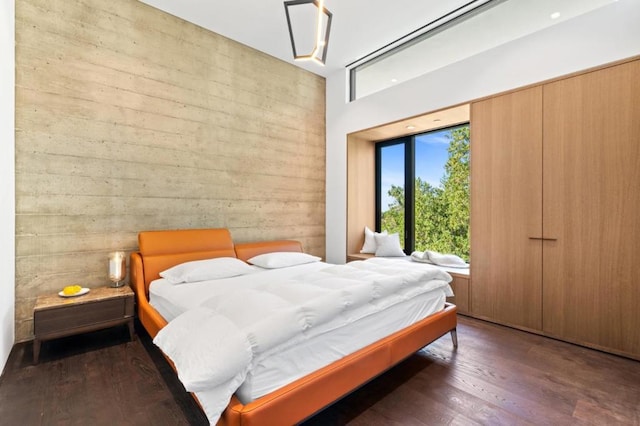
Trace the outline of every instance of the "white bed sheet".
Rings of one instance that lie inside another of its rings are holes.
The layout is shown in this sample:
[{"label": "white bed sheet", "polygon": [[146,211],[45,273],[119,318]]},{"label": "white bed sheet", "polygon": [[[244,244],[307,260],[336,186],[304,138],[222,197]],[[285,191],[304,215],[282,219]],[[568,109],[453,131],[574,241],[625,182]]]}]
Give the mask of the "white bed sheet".
[{"label": "white bed sheet", "polygon": [[281,347],[258,358],[254,363],[254,367],[236,393],[242,403],[246,404],[312,372],[410,325],[415,323],[444,308],[446,296],[444,290],[438,289],[418,296],[412,299],[392,306],[382,311],[364,317],[343,327],[334,329],[285,348]]},{"label": "white bed sheet", "polygon": [[[353,314],[360,318],[352,322],[337,318],[325,326],[315,329],[313,333],[290,343],[281,345],[263,354],[254,361],[252,370],[237,392],[239,399],[245,404],[364,347],[392,333],[402,329],[442,309],[447,296],[454,294],[448,285],[420,295],[382,310],[369,312],[370,306],[362,307],[363,311]],[[251,288],[274,280],[294,277],[321,270],[331,266],[323,262],[316,262],[292,267],[270,270],[256,267],[256,273],[233,278],[176,285],[162,279],[154,280],[150,286],[150,304],[166,319],[170,321],[182,313],[199,305],[210,297],[240,288]],[[207,396],[197,393],[199,398]]]}]

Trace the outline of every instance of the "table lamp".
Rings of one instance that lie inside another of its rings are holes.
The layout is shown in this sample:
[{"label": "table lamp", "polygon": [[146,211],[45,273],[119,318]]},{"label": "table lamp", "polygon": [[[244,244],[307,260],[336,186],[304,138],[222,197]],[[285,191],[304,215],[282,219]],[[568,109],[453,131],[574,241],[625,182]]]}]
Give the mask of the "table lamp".
[{"label": "table lamp", "polygon": [[125,284],[124,280],[126,272],[126,256],[124,252],[120,251],[116,251],[109,254],[109,278],[112,282],[112,287],[121,287]]}]

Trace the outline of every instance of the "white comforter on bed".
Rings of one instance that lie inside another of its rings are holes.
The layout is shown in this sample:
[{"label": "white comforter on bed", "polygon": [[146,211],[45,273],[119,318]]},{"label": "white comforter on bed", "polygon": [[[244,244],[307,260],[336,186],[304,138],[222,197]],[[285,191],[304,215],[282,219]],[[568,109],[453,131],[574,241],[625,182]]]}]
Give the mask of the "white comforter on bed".
[{"label": "white comforter on bed", "polygon": [[[188,310],[173,320],[157,334],[154,342],[174,362],[178,375],[187,390],[205,396],[203,407],[210,422],[214,424],[252,367],[252,362],[257,356],[340,316],[348,323],[359,319],[356,313],[377,311],[415,296],[439,288],[445,288],[446,295],[452,295],[448,284],[452,279],[447,273],[437,268],[384,259],[371,259],[363,262],[353,262],[347,265],[332,266],[301,276],[265,283],[257,287],[238,289],[211,297],[198,307]],[[374,306],[373,310],[357,309],[367,304]]]}]

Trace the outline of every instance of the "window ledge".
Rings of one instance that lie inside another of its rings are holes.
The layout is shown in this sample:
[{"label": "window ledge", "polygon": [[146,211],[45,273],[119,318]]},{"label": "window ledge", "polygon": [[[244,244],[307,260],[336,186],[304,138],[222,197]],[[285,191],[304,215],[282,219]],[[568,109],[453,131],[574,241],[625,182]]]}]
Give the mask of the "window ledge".
[{"label": "window ledge", "polygon": [[[458,268],[446,267],[437,265],[433,265],[444,270],[453,276],[466,277],[468,278],[470,275],[470,268]],[[362,260],[366,260],[375,257],[375,254],[352,253],[348,253],[347,256],[347,262]],[[402,259],[410,261],[410,256],[403,257],[387,257],[390,259]]]}]

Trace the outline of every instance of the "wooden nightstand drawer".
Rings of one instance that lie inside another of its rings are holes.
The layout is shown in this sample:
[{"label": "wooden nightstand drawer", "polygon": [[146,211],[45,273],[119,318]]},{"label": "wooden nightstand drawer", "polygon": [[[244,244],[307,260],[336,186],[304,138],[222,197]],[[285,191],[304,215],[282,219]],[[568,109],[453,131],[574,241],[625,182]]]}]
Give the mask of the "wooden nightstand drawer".
[{"label": "wooden nightstand drawer", "polygon": [[124,299],[116,299],[112,300],[106,300],[98,302],[67,306],[60,308],[34,312],[34,333],[38,335],[64,330],[68,330],[74,328],[125,317],[125,306]]}]

